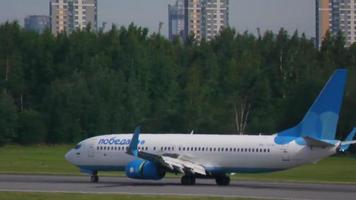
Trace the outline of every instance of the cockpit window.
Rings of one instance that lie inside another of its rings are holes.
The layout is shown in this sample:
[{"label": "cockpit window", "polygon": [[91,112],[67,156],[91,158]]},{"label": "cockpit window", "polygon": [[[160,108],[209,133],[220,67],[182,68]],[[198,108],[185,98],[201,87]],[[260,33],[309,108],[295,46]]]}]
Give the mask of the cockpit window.
[{"label": "cockpit window", "polygon": [[75,149],[79,149],[82,145],[81,144],[77,144],[74,148]]}]

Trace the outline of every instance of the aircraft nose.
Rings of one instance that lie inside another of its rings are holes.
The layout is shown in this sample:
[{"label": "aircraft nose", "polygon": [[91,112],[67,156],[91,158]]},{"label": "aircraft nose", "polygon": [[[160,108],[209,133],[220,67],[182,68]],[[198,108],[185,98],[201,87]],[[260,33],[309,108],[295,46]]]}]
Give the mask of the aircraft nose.
[{"label": "aircraft nose", "polygon": [[65,158],[68,162],[72,163],[72,156],[73,158],[72,153],[73,155],[72,150],[68,151],[65,155]]}]

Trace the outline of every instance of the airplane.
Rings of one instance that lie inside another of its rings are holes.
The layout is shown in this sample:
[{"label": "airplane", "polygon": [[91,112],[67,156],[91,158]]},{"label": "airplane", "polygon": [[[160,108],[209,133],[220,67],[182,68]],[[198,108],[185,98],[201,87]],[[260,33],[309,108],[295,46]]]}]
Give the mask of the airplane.
[{"label": "airplane", "polygon": [[232,135],[188,134],[140,134],[140,127],[136,128],[133,134],[116,134],[97,136],[81,141],[72,149],[66,153],[65,159],[79,168],[81,172],[91,174],[90,180],[95,183],[99,181],[98,171],[124,171],[127,177],[135,179],[160,180],[168,173],[182,174],[181,185],[195,185],[197,178],[208,178],[215,179],[217,185],[230,185],[230,175],[236,173],[258,173],[285,170],[309,163],[313,163],[337,153],[339,151],[343,152],[348,150],[351,144],[355,144],[356,140],[353,140],[356,132],[356,126],[343,142],[335,138],[340,109],[342,102],[347,74],[347,69],[338,69],[333,74],[303,118],[296,126],[272,135]]}]

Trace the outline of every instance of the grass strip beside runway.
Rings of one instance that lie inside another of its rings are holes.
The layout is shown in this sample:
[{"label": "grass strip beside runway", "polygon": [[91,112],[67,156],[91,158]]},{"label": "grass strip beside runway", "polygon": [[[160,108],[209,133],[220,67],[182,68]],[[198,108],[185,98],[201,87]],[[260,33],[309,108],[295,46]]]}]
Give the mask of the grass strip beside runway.
[{"label": "grass strip beside runway", "polygon": [[[80,175],[79,170],[64,159],[64,155],[73,145],[47,146],[43,145],[37,146],[19,146],[13,145],[11,146],[0,147],[0,173],[4,174],[8,173],[21,174],[47,174],[70,175]],[[260,174],[237,174],[231,178],[235,179],[273,180],[292,181],[323,182],[334,182],[356,183],[356,156],[335,156],[323,160],[316,164],[310,164],[290,170],[279,172]],[[106,173],[105,175],[123,176],[123,172],[117,172],[115,173]],[[173,175],[167,175],[170,177],[176,177]]]},{"label": "grass strip beside runway", "polygon": [[147,195],[135,195],[113,194],[85,194],[63,193],[43,193],[21,192],[0,192],[0,199],[13,200],[45,200],[49,199],[54,200],[98,200],[98,199],[103,200],[118,200],[116,199],[125,200],[182,200],[226,200],[224,199],[233,200],[242,200],[245,198],[231,198],[209,197],[201,197],[179,196],[167,196],[161,195],[163,196],[157,195],[153,196]]}]

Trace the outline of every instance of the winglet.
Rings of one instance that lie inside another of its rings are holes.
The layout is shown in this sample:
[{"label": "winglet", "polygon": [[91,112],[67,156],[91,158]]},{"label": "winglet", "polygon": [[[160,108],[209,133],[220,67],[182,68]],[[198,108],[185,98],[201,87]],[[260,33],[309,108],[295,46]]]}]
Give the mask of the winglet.
[{"label": "winglet", "polygon": [[343,142],[341,144],[340,151],[344,152],[347,151],[351,144],[352,144],[356,143],[356,141],[352,141],[355,135],[356,131],[356,127],[353,128],[353,129]]},{"label": "winglet", "polygon": [[129,148],[127,153],[136,157],[138,156],[138,148],[137,148],[139,140],[138,141],[139,137],[139,136],[141,129],[139,125],[138,128],[137,126],[134,132],[130,143]]}]

